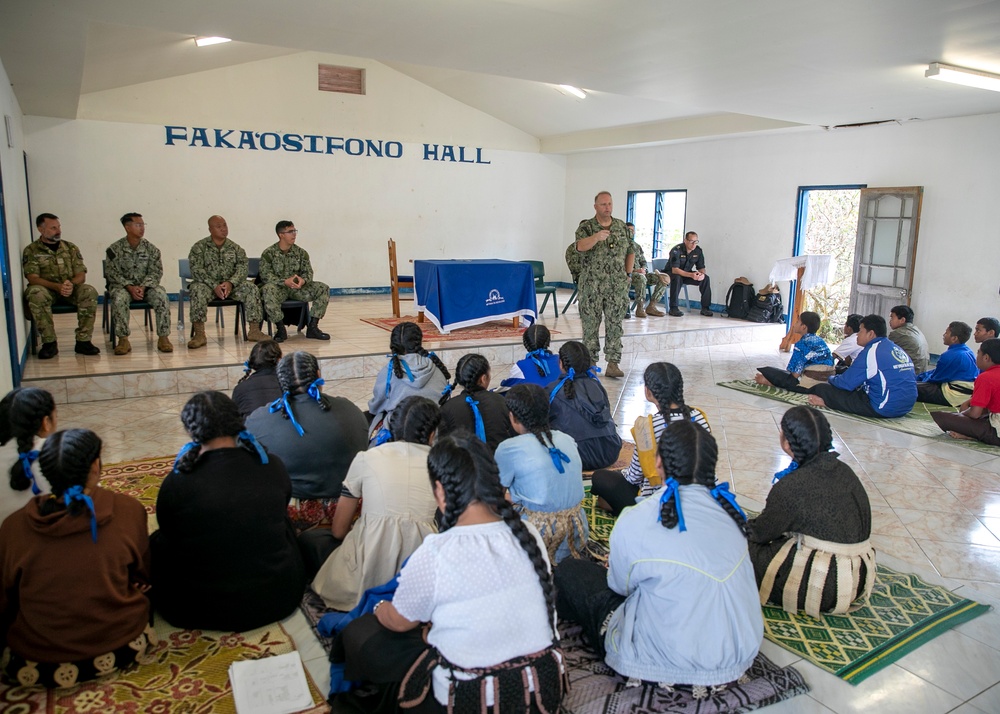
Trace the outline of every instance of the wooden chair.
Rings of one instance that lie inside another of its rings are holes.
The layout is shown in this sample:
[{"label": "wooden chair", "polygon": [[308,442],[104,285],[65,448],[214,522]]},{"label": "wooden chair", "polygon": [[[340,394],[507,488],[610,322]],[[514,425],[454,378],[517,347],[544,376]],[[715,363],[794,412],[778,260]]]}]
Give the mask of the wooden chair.
[{"label": "wooden chair", "polygon": [[[414,279],[412,275],[399,275],[398,271],[395,240],[388,238],[388,248],[390,279],[390,288],[391,292],[393,316],[397,318],[401,317],[400,304],[400,289],[405,288],[414,289]],[[413,298],[401,298],[407,300],[413,300]]]}]

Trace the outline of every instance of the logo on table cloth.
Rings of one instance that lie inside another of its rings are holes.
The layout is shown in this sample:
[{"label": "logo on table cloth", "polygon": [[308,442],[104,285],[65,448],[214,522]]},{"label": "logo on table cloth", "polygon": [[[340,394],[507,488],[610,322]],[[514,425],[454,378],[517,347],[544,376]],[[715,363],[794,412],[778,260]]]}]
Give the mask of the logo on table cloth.
[{"label": "logo on table cloth", "polygon": [[506,302],[504,298],[497,289],[491,289],[485,301],[486,306],[491,306],[500,305]]}]

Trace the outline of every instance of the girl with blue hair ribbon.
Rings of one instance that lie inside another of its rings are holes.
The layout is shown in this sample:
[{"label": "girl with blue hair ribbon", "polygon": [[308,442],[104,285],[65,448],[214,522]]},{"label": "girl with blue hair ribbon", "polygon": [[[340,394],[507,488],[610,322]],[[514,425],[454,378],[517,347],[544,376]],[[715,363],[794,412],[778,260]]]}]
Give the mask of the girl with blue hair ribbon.
[{"label": "girl with blue hair ribbon", "polygon": [[246,631],[290,616],[300,602],[305,585],[304,569],[286,506],[291,494],[291,481],[280,458],[267,452],[246,429],[235,402],[220,392],[205,391],[193,395],[182,409],[181,420],[192,441],[180,451],[173,471],[163,480],[155,507],[159,528],[150,538],[156,566],[152,576],[158,612],[172,625],[183,628]]},{"label": "girl with blue hair ribbon", "polygon": [[256,343],[252,349],[248,359],[244,364],[244,375],[233,389],[232,398],[239,408],[244,418],[249,417],[256,409],[269,404],[281,396],[282,392],[276,373],[277,366],[282,357],[282,353],[279,343],[271,339],[265,339]]},{"label": "girl with blue hair ribbon", "polygon": [[6,632],[0,633],[4,679],[24,686],[67,687],[127,668],[146,652],[151,640],[149,589],[150,553],[145,509],[135,498],[99,488],[102,440],[91,430],[73,429],[50,434],[37,458],[52,493],[39,495],[5,521],[0,532],[0,611]]},{"label": "girl with blue hair ribbon", "polygon": [[446,394],[450,394],[449,384],[451,373],[436,354],[425,349],[422,342],[423,334],[419,326],[412,322],[401,322],[394,327],[390,336],[390,353],[387,357],[387,362],[377,374],[373,388],[373,395],[368,404],[368,414],[370,418],[369,439],[373,445],[389,439],[388,429],[385,429],[389,416],[402,400],[409,396],[421,396],[437,401]]},{"label": "girl with blue hair ribbon", "polygon": [[649,498],[622,512],[611,535],[608,570],[590,560],[566,559],[555,570],[559,616],[582,624],[585,640],[603,657],[606,664],[633,684],[652,681],[663,687],[690,686],[696,699],[704,699],[742,677],[755,659],[763,638],[763,620],[747,543],[745,516],[725,483],[716,483],[715,474],[718,451],[713,435],[688,420],[669,423],[658,443],[657,467],[666,483]]},{"label": "girl with blue hair ribbon", "polygon": [[576,440],[584,471],[608,467],[616,462],[621,452],[622,442],[612,415],[608,394],[597,377],[598,368],[592,366],[590,352],[580,341],[569,341],[560,348],[559,355],[562,372],[560,379],[548,386],[550,402],[550,427],[567,434]]},{"label": "girl with blue hair ribbon", "polygon": [[581,506],[584,495],[582,464],[576,444],[571,436],[549,428],[549,408],[548,395],[542,387],[534,384],[518,384],[505,394],[512,427],[518,435],[501,443],[495,452],[501,483],[509,492],[509,498],[523,518],[531,522],[539,531],[546,545],[550,562],[556,563],[569,556],[577,557],[586,544],[589,534]]},{"label": "girl with blue hair ribbon", "polygon": [[455,370],[455,382],[451,385],[450,395],[459,384],[463,389],[462,393],[452,396],[446,395],[440,400],[442,422],[439,432],[444,436],[459,430],[467,431],[486,443],[494,453],[501,442],[515,435],[510,423],[508,410],[503,395],[489,391],[491,372],[489,361],[482,354],[470,353],[460,359]]},{"label": "girl with blue hair ribbon", "polygon": [[323,382],[316,357],[301,351],[285,355],[278,364],[277,374],[283,395],[266,407],[257,410],[247,419],[247,427],[270,452],[281,457],[291,477],[294,519],[297,526],[302,527],[329,520],[341,491],[343,480],[356,454],[368,448],[367,423],[361,410],[349,399],[322,394]]},{"label": "girl with blue hair ribbon", "polygon": [[558,379],[560,374],[559,356],[549,350],[551,336],[550,332],[546,326],[536,322],[526,329],[522,335],[522,341],[527,353],[525,357],[514,364],[511,369],[510,376],[501,382],[501,387],[510,387],[523,383],[530,383],[545,387]]},{"label": "girl with blue hair ribbon", "polygon": [[35,496],[49,491],[49,485],[36,465],[41,441],[56,430],[56,406],[52,395],[44,389],[27,387],[12,390],[0,402],[0,480],[0,524],[9,515],[22,507]]}]

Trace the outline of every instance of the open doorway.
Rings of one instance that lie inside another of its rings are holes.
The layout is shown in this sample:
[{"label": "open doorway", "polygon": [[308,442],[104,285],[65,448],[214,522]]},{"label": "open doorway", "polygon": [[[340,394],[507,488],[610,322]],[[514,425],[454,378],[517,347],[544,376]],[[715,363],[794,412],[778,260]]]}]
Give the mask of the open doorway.
[{"label": "open doorway", "polygon": [[836,256],[836,274],[833,282],[803,291],[804,303],[801,310],[816,311],[822,319],[819,335],[829,342],[838,343],[843,339],[841,331],[849,311],[855,272],[855,255],[861,190],[865,185],[809,186],[799,188],[795,246],[795,255],[824,254]]}]

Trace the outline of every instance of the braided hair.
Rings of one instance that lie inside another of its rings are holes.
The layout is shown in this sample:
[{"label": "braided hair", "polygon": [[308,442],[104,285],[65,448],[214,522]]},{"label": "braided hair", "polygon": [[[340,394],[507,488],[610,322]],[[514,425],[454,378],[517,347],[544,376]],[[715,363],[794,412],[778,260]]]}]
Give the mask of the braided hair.
[{"label": "braided hair", "polygon": [[[275,369],[280,388],[286,396],[291,396],[306,393],[310,386],[318,379],[319,367],[317,358],[308,352],[298,351],[283,356]],[[322,411],[329,411],[330,405],[320,397],[317,401]],[[283,415],[287,419],[291,416],[284,410]]]},{"label": "braided hair", "polygon": [[441,422],[441,416],[440,407],[433,401],[425,397],[415,395],[404,398],[392,413],[389,420],[389,429],[392,441],[404,442],[428,445],[432,436]]},{"label": "braided hair", "polygon": [[[56,407],[52,394],[41,388],[28,387],[13,389],[0,402],[0,446],[15,438],[19,454],[27,454],[31,452],[35,437],[42,428],[45,417],[53,417]],[[16,491],[25,491],[31,484],[31,478],[24,468],[24,457],[16,460],[10,469],[10,487]]]},{"label": "braided hair", "polygon": [[800,467],[818,455],[832,450],[832,431],[828,421],[823,413],[811,407],[802,405],[793,407],[786,412],[782,418],[780,426],[785,439],[788,443],[795,461]]},{"label": "braided hair", "polygon": [[[666,362],[657,362],[651,364],[645,369],[643,377],[645,385],[653,396],[658,405],[660,413],[666,422],[670,422],[670,414],[679,411],[684,414],[685,419],[689,421],[692,416],[692,409],[684,403],[683,378],[680,371],[674,364]],[[677,404],[679,409],[671,409],[671,404]]]},{"label": "braided hair", "polygon": [[446,382],[451,380],[451,375],[449,371],[437,355],[427,351],[422,344],[423,332],[416,323],[408,322],[400,322],[392,330],[390,336],[390,350],[392,357],[392,366],[393,374],[400,379],[404,377],[404,372],[400,362],[403,355],[415,353],[429,358],[445,377]]},{"label": "braided hair", "polygon": [[241,383],[249,378],[251,373],[265,368],[275,368],[282,357],[281,345],[272,339],[266,339],[257,342],[250,352],[249,358],[245,364],[245,372],[243,377],[238,381]]},{"label": "braided hair", "polygon": [[[568,374],[570,369],[574,369],[574,379],[586,375],[592,364],[592,359],[589,350],[580,341],[567,341],[559,350],[560,365],[564,373]],[[574,399],[575,393],[573,379],[568,379],[562,388],[566,395],[567,399]]]},{"label": "braided hair", "polygon": [[[235,403],[226,395],[217,391],[204,391],[193,395],[183,407],[180,417],[185,429],[195,443],[200,445],[217,438],[225,436],[237,437],[244,429],[244,419]],[[178,472],[188,473],[192,471],[200,454],[200,449],[195,448],[187,451],[178,458],[175,468]],[[254,452],[254,447],[238,440],[240,445]]]},{"label": "braided hair", "polygon": [[549,421],[549,399],[545,390],[537,384],[523,383],[514,386],[505,395],[505,401],[509,412],[527,431],[535,436],[544,448],[555,447]]},{"label": "braided hair", "polygon": [[43,500],[40,507],[41,515],[47,515],[67,508],[72,515],[88,510],[86,504],[80,500],[71,500],[69,506],[64,505],[63,496],[69,489],[78,486],[82,489],[86,487],[93,463],[100,458],[102,441],[98,435],[91,430],[79,428],[56,432],[48,437],[40,452],[39,461],[43,474],[49,483],[54,497]]},{"label": "braided hair", "polygon": [[552,576],[537,541],[504,495],[504,489],[500,482],[498,467],[487,445],[470,434],[458,433],[437,440],[431,449],[428,459],[428,469],[432,488],[439,482],[443,489],[445,502],[439,530],[443,532],[454,526],[460,516],[472,502],[477,501],[485,505],[502,518],[526,553],[536,573],[544,595],[550,626],[555,633],[554,611],[555,605],[555,589]]},{"label": "braided hair", "polygon": [[[535,322],[525,330],[522,336],[522,342],[529,355],[533,353],[539,353],[545,356],[552,355],[549,349],[551,338],[550,332],[545,325]],[[546,372],[541,365],[536,363],[535,367],[538,371],[540,377],[546,376]]]},{"label": "braided hair", "polygon": [[[676,480],[677,485],[699,484],[711,490],[713,497],[730,516],[745,536],[747,532],[745,516],[722,493],[721,489],[717,487],[715,475],[718,453],[717,441],[709,432],[689,421],[676,421],[667,425],[658,442],[658,451],[665,478]],[[661,501],[660,519],[663,526],[670,529],[678,525],[677,491],[673,491],[669,497]],[[724,485],[728,495],[728,484]]]},{"label": "braided hair", "polygon": [[461,385],[467,393],[481,390],[480,380],[485,375],[489,374],[491,370],[490,365],[486,357],[477,353],[470,353],[461,357],[456,367],[455,378],[450,389],[446,389],[439,402],[441,406],[447,401],[456,386]]}]

